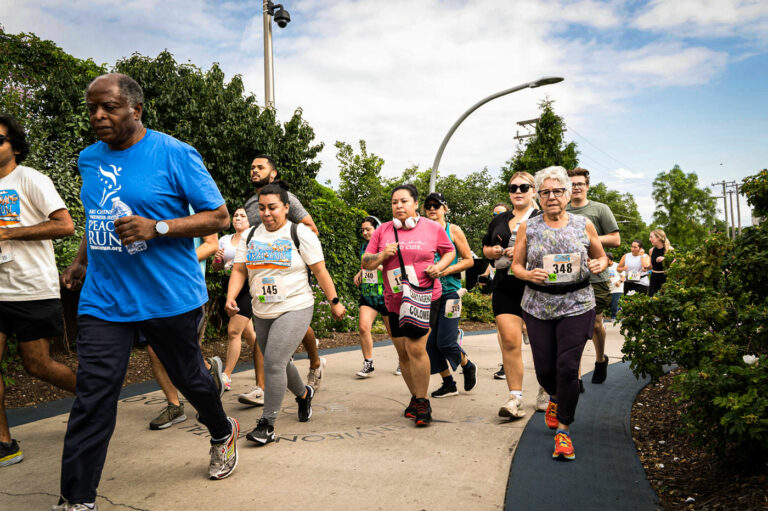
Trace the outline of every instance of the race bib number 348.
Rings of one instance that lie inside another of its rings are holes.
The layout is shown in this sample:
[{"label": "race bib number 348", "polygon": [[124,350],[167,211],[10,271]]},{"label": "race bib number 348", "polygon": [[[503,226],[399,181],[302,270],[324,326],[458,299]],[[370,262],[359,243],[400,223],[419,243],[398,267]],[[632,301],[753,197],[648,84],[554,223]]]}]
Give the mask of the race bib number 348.
[{"label": "race bib number 348", "polygon": [[543,257],[543,268],[549,273],[547,281],[551,283],[566,283],[580,280],[581,274],[581,257],[579,253],[572,253],[568,254],[548,254]]}]

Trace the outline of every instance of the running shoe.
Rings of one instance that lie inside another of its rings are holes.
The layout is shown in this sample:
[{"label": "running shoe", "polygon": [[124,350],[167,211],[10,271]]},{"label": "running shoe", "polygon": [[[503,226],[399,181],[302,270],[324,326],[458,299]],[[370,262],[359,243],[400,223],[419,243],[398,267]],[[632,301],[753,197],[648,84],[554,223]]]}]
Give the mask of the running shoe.
[{"label": "running shoe", "polygon": [[397,376],[401,376],[402,374],[401,368],[399,363],[396,369],[393,373],[393,374]]},{"label": "running shoe", "polygon": [[168,428],[173,425],[187,420],[187,417],[184,413],[184,406],[182,402],[178,406],[168,403],[158,416],[149,423],[149,428],[152,430],[159,430]]},{"label": "running shoe", "polygon": [[274,426],[269,424],[268,420],[264,418],[261,418],[254,429],[246,435],[247,440],[254,442],[261,445],[265,445],[275,441]]},{"label": "running shoe", "polygon": [[231,427],[231,433],[224,442],[212,444],[210,450],[209,478],[215,480],[223,479],[231,475],[237,466],[238,460],[237,441],[240,429],[237,420],[231,417],[227,417]]},{"label": "running shoe", "polygon": [[557,429],[559,422],[557,418],[557,403],[550,398],[545,414],[545,422],[548,428],[553,429]]},{"label": "running shoe", "polygon": [[72,504],[64,502],[64,503],[58,505],[52,506],[52,511],[98,511],[98,507],[95,503],[86,505],[81,503],[76,504]]},{"label": "running shoe", "polygon": [[416,400],[415,396],[412,396],[409,404],[405,409],[404,413],[404,417],[414,419],[416,418]]},{"label": "running shoe", "polygon": [[604,355],[604,359],[603,362],[596,362],[591,381],[594,384],[601,384],[605,381],[607,377],[608,357]]},{"label": "running shoe", "polygon": [[527,332],[523,330],[522,335],[522,339],[524,344],[528,345],[530,344],[530,340]]},{"label": "running shoe", "polygon": [[464,336],[464,332],[463,329],[458,329],[457,343],[460,347],[462,345]]},{"label": "running shoe", "polygon": [[503,364],[498,364],[500,365],[500,369],[496,372],[493,375],[494,379],[501,380],[505,380],[505,372]]},{"label": "running shoe", "polygon": [[525,416],[525,412],[522,408],[522,399],[516,396],[510,396],[510,397],[507,403],[500,407],[498,413],[499,417],[505,417],[514,420],[519,419]]},{"label": "running shoe", "polygon": [[225,391],[230,391],[231,389],[231,377],[229,377],[226,373],[222,373],[222,382]]},{"label": "running shoe", "polygon": [[264,406],[264,392],[262,388],[258,386],[254,386],[250,392],[238,395],[238,401],[243,404],[255,406]]},{"label": "running shoe", "polygon": [[431,392],[431,397],[436,398],[441,398],[453,396],[458,396],[459,394],[456,383],[455,381],[447,382],[443,381],[443,383],[440,388],[435,391]]},{"label": "running shoe", "polygon": [[372,376],[374,372],[373,361],[371,360],[364,360],[363,368],[355,374],[360,378],[368,378]]},{"label": "running shoe", "polygon": [[585,393],[585,388],[582,379],[579,379],[579,393]]},{"label": "running shoe", "polygon": [[320,357],[320,363],[319,367],[315,368],[310,368],[308,373],[307,380],[308,385],[312,386],[314,390],[318,390],[322,382],[324,374],[324,370],[327,363],[326,359],[324,357]]},{"label": "running shoe", "polygon": [[554,459],[563,458],[567,460],[571,460],[575,459],[575,455],[573,445],[570,436],[565,432],[559,430],[555,437],[555,447],[552,456]]},{"label": "running shoe", "polygon": [[536,403],[536,411],[543,412],[547,410],[549,402],[549,396],[545,389],[540,386],[537,394]]},{"label": "running shoe", "polygon": [[11,438],[11,442],[0,442],[0,467],[8,466],[14,464],[21,462],[23,459],[23,454],[18,444],[17,440]]},{"label": "running shoe", "polygon": [[312,411],[311,402],[315,392],[315,390],[311,385],[306,385],[305,388],[307,389],[306,398],[296,397],[295,399],[298,405],[298,418],[300,422],[308,422],[312,415]]},{"label": "running shoe", "polygon": [[429,400],[425,398],[419,398],[415,400],[416,417],[415,415],[415,423],[417,427],[423,427],[427,426],[432,422],[431,411],[431,406]]},{"label": "running shoe", "polygon": [[467,365],[462,368],[462,372],[464,379],[464,390],[467,392],[471,391],[477,384],[477,367],[472,361],[468,361]]},{"label": "running shoe", "polygon": [[209,371],[213,379],[220,396],[222,396],[225,390],[223,384],[223,365],[221,359],[217,356],[205,358],[210,366]]}]

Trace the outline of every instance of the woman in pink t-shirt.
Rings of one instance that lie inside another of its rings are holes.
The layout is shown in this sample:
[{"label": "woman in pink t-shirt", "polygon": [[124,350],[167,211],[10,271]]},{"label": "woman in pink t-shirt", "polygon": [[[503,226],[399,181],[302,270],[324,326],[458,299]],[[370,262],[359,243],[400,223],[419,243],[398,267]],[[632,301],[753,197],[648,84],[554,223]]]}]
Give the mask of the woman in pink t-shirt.
[{"label": "woman in pink t-shirt", "polygon": [[[400,288],[400,263],[397,254],[399,245],[395,240],[395,227],[408,281],[415,285],[426,287],[433,286],[432,305],[430,324],[434,323],[438,315],[437,305],[442,292],[438,277],[440,272],[450,265],[455,256],[455,250],[445,231],[438,223],[418,216],[418,191],[412,184],[397,186],[392,192],[391,201],[393,220],[383,224],[374,232],[362,257],[362,267],[370,270],[382,265],[384,276],[384,299],[389,315],[393,341],[398,354],[403,377],[412,395],[410,403],[403,414],[407,417],[414,418],[417,426],[427,426],[431,421],[431,408],[427,396],[430,374],[430,364],[426,349],[426,342],[428,334],[416,339],[405,336],[399,327],[399,313],[402,295]],[[435,254],[441,255],[440,261],[435,264]]]}]

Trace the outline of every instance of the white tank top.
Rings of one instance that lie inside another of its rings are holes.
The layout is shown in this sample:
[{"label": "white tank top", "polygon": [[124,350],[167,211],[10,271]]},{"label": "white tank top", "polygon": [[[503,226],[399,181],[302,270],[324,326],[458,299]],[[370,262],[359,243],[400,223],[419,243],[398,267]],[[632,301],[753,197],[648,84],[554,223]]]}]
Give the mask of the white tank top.
[{"label": "white tank top", "polygon": [[[628,281],[636,282],[641,285],[649,286],[649,282],[647,272],[642,269],[642,260],[643,256],[635,256],[628,252],[625,256],[625,262],[627,278]],[[636,277],[635,274],[640,275],[639,281]]]}]

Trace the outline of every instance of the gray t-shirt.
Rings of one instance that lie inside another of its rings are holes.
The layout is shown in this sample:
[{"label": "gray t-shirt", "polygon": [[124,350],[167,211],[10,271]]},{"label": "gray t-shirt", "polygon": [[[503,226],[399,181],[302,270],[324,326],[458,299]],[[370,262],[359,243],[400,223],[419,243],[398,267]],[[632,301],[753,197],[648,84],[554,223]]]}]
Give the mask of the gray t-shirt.
[{"label": "gray t-shirt", "polygon": [[[308,213],[299,200],[290,192],[288,192],[289,202],[290,207],[287,217],[292,223],[301,223],[301,220],[308,215]],[[259,212],[258,203],[258,194],[255,194],[247,200],[244,206],[250,225],[254,227],[259,227],[262,223]]]},{"label": "gray t-shirt", "polygon": [[[590,200],[585,206],[575,208],[568,204],[566,210],[571,213],[585,216],[593,223],[596,229],[598,236],[604,235],[619,231],[619,227],[612,212],[608,206],[602,203]],[[590,276],[590,282],[606,282],[610,280],[608,269],[599,274]]]}]

